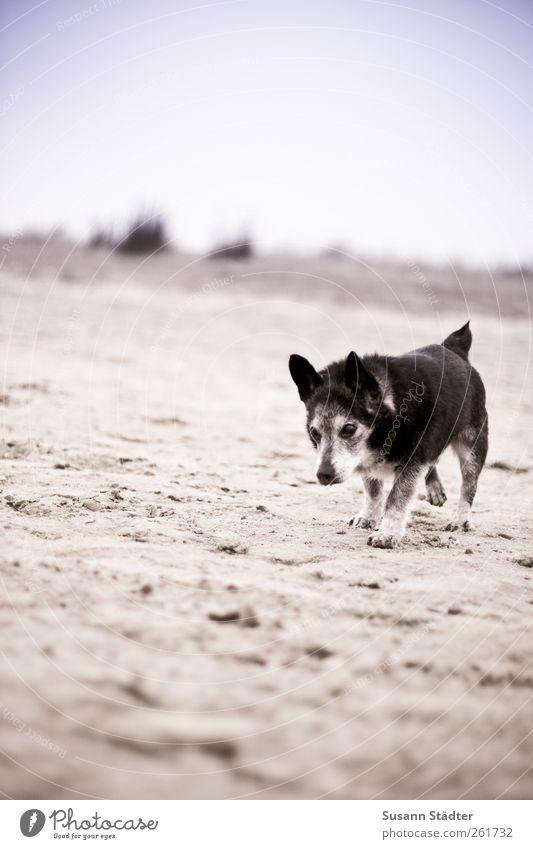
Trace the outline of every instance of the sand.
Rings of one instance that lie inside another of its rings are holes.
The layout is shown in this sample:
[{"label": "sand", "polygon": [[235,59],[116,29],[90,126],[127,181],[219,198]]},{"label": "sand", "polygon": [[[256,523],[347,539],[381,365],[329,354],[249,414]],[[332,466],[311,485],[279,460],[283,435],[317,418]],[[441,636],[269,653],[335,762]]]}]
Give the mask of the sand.
[{"label": "sand", "polygon": [[[4,252],[0,338],[3,359],[0,503],[4,539],[1,553],[0,788],[5,797],[26,798],[521,798],[533,795],[532,565],[533,411],[528,304],[532,281],[512,275],[357,262],[343,257],[268,257],[237,263],[169,255],[144,262],[61,246],[44,250],[22,240]],[[296,350],[320,365],[351,350],[395,353],[441,339],[471,316],[474,335],[472,359],[487,384],[491,443],[469,534],[444,532],[459,491],[457,460],[446,454],[439,468],[449,499],[442,509],[431,506],[419,495],[405,540],[393,552],[368,548],[367,531],[347,527],[362,497],[360,481],[329,489],[316,485],[301,403],[287,371],[287,355]]]}]

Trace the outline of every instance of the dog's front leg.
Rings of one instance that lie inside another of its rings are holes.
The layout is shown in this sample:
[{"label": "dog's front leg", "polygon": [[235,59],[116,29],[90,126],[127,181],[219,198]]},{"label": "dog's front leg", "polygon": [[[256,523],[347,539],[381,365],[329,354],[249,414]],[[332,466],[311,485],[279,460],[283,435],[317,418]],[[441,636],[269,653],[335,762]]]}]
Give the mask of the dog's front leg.
[{"label": "dog's front leg", "polygon": [[383,491],[383,484],[381,480],[363,474],[364,496],[364,501],[363,506],[360,512],[350,520],[349,525],[353,526],[376,529],[379,527],[383,514],[383,504],[384,500]]},{"label": "dog's front leg", "polygon": [[408,467],[404,468],[397,472],[393,485],[386,502],[384,515],[378,531],[369,537],[368,544],[374,547],[385,548],[392,548],[397,545],[404,533],[408,518],[410,505],[416,493],[418,484],[425,471],[425,466],[412,464]]}]

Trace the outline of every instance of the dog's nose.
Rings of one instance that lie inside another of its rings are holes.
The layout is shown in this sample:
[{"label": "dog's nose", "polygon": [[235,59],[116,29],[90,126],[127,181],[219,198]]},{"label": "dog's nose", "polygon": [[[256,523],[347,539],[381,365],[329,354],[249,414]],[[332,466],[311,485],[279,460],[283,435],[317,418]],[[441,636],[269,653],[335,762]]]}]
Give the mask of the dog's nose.
[{"label": "dog's nose", "polygon": [[317,473],[317,478],[321,485],[330,485],[336,476],[333,466],[329,465],[325,465],[320,467]]}]

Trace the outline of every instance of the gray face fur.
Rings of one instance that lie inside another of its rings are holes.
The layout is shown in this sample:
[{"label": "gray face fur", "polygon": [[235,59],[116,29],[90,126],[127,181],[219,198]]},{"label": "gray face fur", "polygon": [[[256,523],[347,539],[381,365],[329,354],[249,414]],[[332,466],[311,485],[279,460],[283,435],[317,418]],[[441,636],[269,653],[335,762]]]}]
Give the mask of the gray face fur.
[{"label": "gray face fur", "polygon": [[355,353],[351,352],[345,360],[333,363],[319,373],[306,359],[297,355],[291,355],[289,362],[289,369],[307,411],[307,426],[310,437],[317,451],[317,477],[322,486],[346,481],[355,471],[366,472],[378,464],[377,451],[369,447],[369,437],[383,403],[384,393],[376,377],[370,373]]},{"label": "gray face fur", "polygon": [[326,405],[318,404],[312,412],[308,425],[309,432],[317,451],[316,475],[322,485],[330,485],[344,482],[356,471],[362,471],[374,465],[375,461],[374,452],[369,449],[367,442],[370,428],[354,417],[351,413],[334,404],[330,403]]}]

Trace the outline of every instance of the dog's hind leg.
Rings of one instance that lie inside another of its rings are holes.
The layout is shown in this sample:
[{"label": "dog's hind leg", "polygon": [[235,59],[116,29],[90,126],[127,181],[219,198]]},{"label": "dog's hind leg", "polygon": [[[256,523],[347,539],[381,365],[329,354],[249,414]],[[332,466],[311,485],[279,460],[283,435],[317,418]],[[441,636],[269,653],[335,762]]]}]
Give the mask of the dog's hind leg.
[{"label": "dog's hind leg", "polygon": [[486,418],[481,428],[477,433],[473,428],[469,428],[451,444],[459,459],[462,479],[460,497],[455,518],[445,526],[445,530],[454,531],[460,528],[465,531],[469,531],[471,510],[477,488],[478,479],[486,458],[488,443],[488,431]]},{"label": "dog's hind leg", "polygon": [[350,520],[349,525],[358,527],[378,529],[383,513],[384,501],[383,484],[381,480],[363,475],[364,495],[364,502],[360,513],[355,516]]},{"label": "dog's hind leg", "polygon": [[435,506],[442,506],[447,499],[445,491],[435,466],[431,466],[425,478],[427,498],[429,503]]}]

